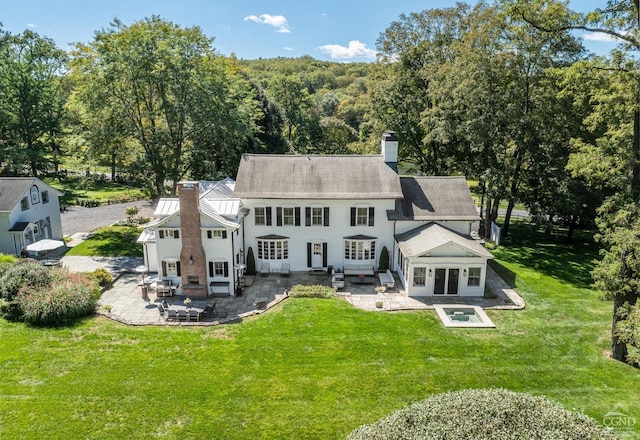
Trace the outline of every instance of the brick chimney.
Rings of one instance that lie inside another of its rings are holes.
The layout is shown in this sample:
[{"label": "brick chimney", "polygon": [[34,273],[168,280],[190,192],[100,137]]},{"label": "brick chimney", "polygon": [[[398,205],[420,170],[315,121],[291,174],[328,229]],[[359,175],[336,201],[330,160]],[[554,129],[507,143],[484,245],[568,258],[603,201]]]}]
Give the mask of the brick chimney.
[{"label": "brick chimney", "polygon": [[391,131],[388,131],[383,134],[381,144],[381,152],[385,162],[393,167],[397,167],[398,157],[398,139],[395,132]]},{"label": "brick chimney", "polygon": [[199,188],[197,182],[178,182],[178,194],[180,202],[180,214],[182,247],[180,256],[181,268],[181,284],[183,295],[188,297],[207,298],[207,285],[206,258],[202,243],[200,215],[199,208]]}]

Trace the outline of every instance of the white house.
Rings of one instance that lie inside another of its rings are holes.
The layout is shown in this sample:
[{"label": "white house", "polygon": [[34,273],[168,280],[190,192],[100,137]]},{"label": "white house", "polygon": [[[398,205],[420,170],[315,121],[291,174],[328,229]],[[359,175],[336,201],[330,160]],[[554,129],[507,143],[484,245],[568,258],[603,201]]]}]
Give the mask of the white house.
[{"label": "white house", "polygon": [[60,213],[59,197],[62,193],[37,178],[31,177],[0,177],[0,253],[20,255],[21,250],[27,246],[43,239],[63,240]]},{"label": "white house", "polygon": [[[282,270],[300,271],[336,269],[351,274],[372,275],[377,270],[383,246],[388,250],[391,269],[396,273],[409,296],[442,295],[483,296],[487,260],[493,256],[470,234],[478,229],[479,217],[464,177],[400,177],[397,170],[398,141],[393,132],[383,135],[381,155],[277,155],[243,154],[235,181],[209,182],[184,182],[179,185],[179,199],[162,199],[155,214],[160,218],[142,234],[139,240],[145,247],[145,259],[151,270],[157,269],[163,277],[179,278],[183,288],[190,285],[202,295],[210,294],[223,283],[229,283],[229,292],[234,292],[239,272],[244,266],[248,248],[252,249],[258,271],[275,272]],[[189,278],[184,275],[184,267],[201,268]],[[215,231],[219,240],[211,240],[209,231]],[[193,221],[184,219],[195,212]]]}]

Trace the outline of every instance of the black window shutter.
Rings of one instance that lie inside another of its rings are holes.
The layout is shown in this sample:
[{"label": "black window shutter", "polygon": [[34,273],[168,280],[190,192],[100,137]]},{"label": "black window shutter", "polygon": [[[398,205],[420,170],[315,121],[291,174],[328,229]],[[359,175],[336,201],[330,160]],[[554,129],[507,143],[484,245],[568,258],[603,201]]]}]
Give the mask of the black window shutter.
[{"label": "black window shutter", "polygon": [[300,226],[301,224],[301,211],[300,207],[296,207],[294,208],[295,222],[295,226]]},{"label": "black window shutter", "polygon": [[164,230],[159,230],[159,238],[162,239],[164,238]]},{"label": "black window shutter", "polygon": [[225,239],[227,238],[227,232],[228,231],[224,230],[222,232],[222,238]]},{"label": "black window shutter", "polygon": [[174,233],[174,238],[177,239],[179,238],[179,230],[175,230]]},{"label": "black window shutter", "polygon": [[282,226],[282,209],[281,207],[277,207],[276,210],[276,222],[277,226]]},{"label": "black window shutter", "polygon": [[209,270],[209,275],[210,277],[214,277],[215,274],[214,263],[210,261],[208,264]]},{"label": "black window shutter", "polygon": [[272,224],[272,208],[270,207],[266,207],[265,211],[266,213],[266,224],[267,226],[271,226]]},{"label": "black window shutter", "polygon": [[356,209],[355,207],[351,207],[351,226],[356,226]]},{"label": "black window shutter", "polygon": [[324,213],[323,218],[324,226],[329,226],[329,207],[324,207]]},{"label": "black window shutter", "polygon": [[374,226],[374,219],[375,209],[374,207],[370,207],[369,210],[369,214],[368,225],[370,226]]},{"label": "black window shutter", "polygon": [[181,264],[179,260],[176,264],[177,271],[177,275],[180,276],[181,276]]},{"label": "black window shutter", "polygon": [[224,262],[224,277],[228,277],[229,275],[229,267],[228,262]]},{"label": "black window shutter", "polygon": [[212,238],[212,232],[211,230],[207,230],[207,238],[210,239]]},{"label": "black window shutter", "polygon": [[311,226],[311,208],[309,207],[305,207],[305,225],[307,226]]},{"label": "black window shutter", "polygon": [[312,267],[312,243],[307,243],[307,267]]},{"label": "black window shutter", "polygon": [[328,259],[327,252],[328,248],[328,244],[326,242],[322,244],[323,260],[323,267],[327,267]]},{"label": "black window shutter", "polygon": [[165,261],[162,261],[162,275],[165,276],[167,275],[167,265]]}]

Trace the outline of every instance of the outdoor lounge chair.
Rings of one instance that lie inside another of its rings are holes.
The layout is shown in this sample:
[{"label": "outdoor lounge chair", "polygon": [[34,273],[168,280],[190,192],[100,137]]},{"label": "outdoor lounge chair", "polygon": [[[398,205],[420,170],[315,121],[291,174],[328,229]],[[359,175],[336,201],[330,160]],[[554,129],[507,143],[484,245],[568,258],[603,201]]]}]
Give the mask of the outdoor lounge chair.
[{"label": "outdoor lounge chair", "polygon": [[163,300],[161,304],[162,304],[162,305],[165,309],[169,309],[169,306],[166,300]]},{"label": "outdoor lounge chair", "polygon": [[185,310],[178,310],[177,313],[178,317],[177,315],[179,321],[187,321],[188,319],[187,311]]},{"label": "outdoor lounge chair", "polygon": [[177,311],[172,309],[168,309],[167,312],[166,319],[169,321],[173,321],[178,319]]},{"label": "outdoor lounge chair", "polygon": [[288,263],[282,263],[282,265],[280,271],[280,275],[286,277],[290,275],[290,264]]},{"label": "outdoor lounge chair", "polygon": [[268,276],[270,272],[270,263],[266,262],[263,262],[260,269],[260,272],[262,276]]},{"label": "outdoor lounge chair", "polygon": [[156,293],[158,297],[172,296],[173,294],[172,284],[171,280],[162,280],[162,282],[156,286]]},{"label": "outdoor lounge chair", "polygon": [[198,322],[200,319],[200,312],[196,310],[189,310],[188,312],[189,317],[189,321],[193,321]]},{"label": "outdoor lounge chair", "polygon": [[165,313],[165,310],[162,304],[158,304],[158,306],[157,307],[161,317],[164,317]]}]

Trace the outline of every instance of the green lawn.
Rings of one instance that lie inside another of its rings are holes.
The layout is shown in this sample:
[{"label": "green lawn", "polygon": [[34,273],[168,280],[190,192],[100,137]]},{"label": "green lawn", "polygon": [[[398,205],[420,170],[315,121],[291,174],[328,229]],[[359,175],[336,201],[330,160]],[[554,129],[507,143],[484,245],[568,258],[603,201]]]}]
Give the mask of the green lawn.
[{"label": "green lawn", "polygon": [[[69,327],[44,329],[0,321],[2,348],[0,355],[0,438],[40,439],[111,438],[331,439],[342,438],[357,426],[368,423],[406,405],[443,391],[482,387],[499,387],[545,395],[571,409],[581,410],[600,421],[613,408],[640,419],[640,371],[607,358],[611,306],[589,289],[588,271],[597,248],[584,236],[574,248],[563,245],[559,237],[536,236],[547,243],[504,247],[495,251],[501,270],[515,272],[517,288],[528,304],[523,311],[489,311],[497,329],[444,329],[433,311],[402,313],[364,312],[339,300],[291,299],[264,315],[240,323],[210,328],[183,328],[129,327],[101,318],[87,319]],[[640,422],[635,428],[640,435]]]},{"label": "green lawn", "polygon": [[69,250],[65,255],[78,256],[96,256],[115,257],[119,256],[138,257],[143,257],[143,251],[141,245],[135,242],[143,229],[137,227],[123,226],[110,226],[98,230],[85,240]]}]

